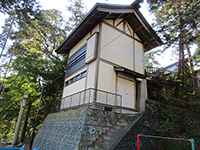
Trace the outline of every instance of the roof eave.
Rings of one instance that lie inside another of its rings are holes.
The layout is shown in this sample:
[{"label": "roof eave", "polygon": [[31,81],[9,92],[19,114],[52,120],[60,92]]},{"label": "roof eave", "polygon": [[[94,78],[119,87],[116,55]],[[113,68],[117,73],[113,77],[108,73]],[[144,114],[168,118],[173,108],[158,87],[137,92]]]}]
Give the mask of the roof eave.
[{"label": "roof eave", "polygon": [[96,3],[92,9],[88,12],[86,16],[83,20],[83,21],[80,22],[78,26],[73,29],[67,38],[66,40],[65,38],[65,41],[54,51],[60,54],[63,54],[65,52],[64,47],[65,44],[67,40],[68,39],[72,36],[79,27],[80,29],[80,27],[84,22],[88,20],[87,18],[91,15],[91,14],[97,7],[98,3]]},{"label": "roof eave", "polygon": [[149,34],[151,35],[152,39],[150,39],[148,44],[146,48],[144,49],[147,51],[148,51],[154,48],[162,45],[163,43],[162,41],[155,31],[151,26],[146,20],[139,10],[137,9],[135,9],[135,12],[141,20]]},{"label": "roof eave", "polygon": [[[98,3],[93,7],[83,21],[72,31],[68,37],[56,50],[56,52],[61,54],[66,53],[68,53],[68,49],[73,48],[71,47],[75,44],[72,43],[76,43],[78,39],[83,37],[83,35],[88,34],[85,32],[89,32],[90,29],[96,25],[104,18],[110,14],[119,14],[119,13],[123,14],[127,14],[131,13],[135,14],[138,19],[144,27],[146,31],[144,32],[148,33],[151,38],[152,39],[148,39],[148,44],[144,47],[146,52],[158,46],[162,45],[162,41],[161,40],[156,33],[149,24],[139,10],[139,6],[140,0],[136,0],[136,1],[134,4],[130,5],[115,5]],[[91,22],[89,24],[88,21],[90,21]],[[92,23],[91,21],[92,19],[93,21]],[[68,47],[67,49],[65,48]]]}]

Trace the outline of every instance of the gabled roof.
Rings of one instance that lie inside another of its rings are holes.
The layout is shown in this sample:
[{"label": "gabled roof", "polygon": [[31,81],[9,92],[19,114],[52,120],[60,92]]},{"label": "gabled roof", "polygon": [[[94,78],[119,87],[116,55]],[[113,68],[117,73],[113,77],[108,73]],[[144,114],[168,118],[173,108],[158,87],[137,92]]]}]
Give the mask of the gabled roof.
[{"label": "gabled roof", "polygon": [[161,45],[162,43],[161,39],[160,39],[152,28],[146,20],[139,10],[139,1],[138,3],[137,1],[130,5],[117,5],[100,3],[96,3],[96,4],[90,11],[83,21],[76,27],[62,44],[57,48],[56,52],[59,53],[68,53],[70,49],[74,47],[84,36],[88,33],[99,23],[104,19],[106,19],[125,18],[139,38],[141,39],[143,44],[144,44],[145,51],[147,51]]}]

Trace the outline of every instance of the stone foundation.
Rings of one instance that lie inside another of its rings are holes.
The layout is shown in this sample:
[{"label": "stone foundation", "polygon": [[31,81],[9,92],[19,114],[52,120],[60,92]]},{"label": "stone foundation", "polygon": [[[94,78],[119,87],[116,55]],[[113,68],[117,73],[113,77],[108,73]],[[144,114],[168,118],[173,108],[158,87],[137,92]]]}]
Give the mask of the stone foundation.
[{"label": "stone foundation", "polygon": [[140,117],[140,115],[136,113],[137,114],[124,114],[102,110],[94,108],[80,107],[81,108],[71,109],[66,111],[48,115],[48,116],[44,122],[43,126],[40,130],[34,141],[33,147],[37,147],[41,150],[110,150],[114,148],[130,129]]}]

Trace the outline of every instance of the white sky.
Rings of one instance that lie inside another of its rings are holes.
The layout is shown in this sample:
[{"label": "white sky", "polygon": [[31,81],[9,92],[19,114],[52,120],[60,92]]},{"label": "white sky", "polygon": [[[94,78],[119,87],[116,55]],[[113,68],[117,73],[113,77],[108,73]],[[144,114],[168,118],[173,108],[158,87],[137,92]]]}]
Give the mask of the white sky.
[{"label": "white sky", "polygon": [[[64,16],[66,19],[69,14],[67,10],[67,6],[69,5],[69,0],[38,0],[40,3],[43,9],[56,9],[61,11],[63,16]],[[95,3],[99,2],[104,3],[121,4],[130,4],[135,0],[83,0],[84,3],[87,11],[89,11],[95,4]],[[172,52],[169,51],[165,51],[161,56],[157,57],[156,58],[161,65],[162,66],[166,66],[175,62],[175,60],[173,57]],[[153,15],[149,12],[146,1],[143,5],[142,3],[141,11],[144,16],[150,24],[152,23],[154,18]],[[0,15],[0,26],[2,26],[4,22],[5,17],[1,14]],[[1,28],[0,30],[1,32]]]},{"label": "white sky", "polygon": [[[59,0],[56,1],[57,0],[39,0],[40,4],[42,5],[43,9],[57,9],[63,12],[63,15],[66,16],[68,15],[67,11],[67,7],[69,4],[69,0],[60,0],[58,1],[60,2],[56,2]],[[95,4],[96,3],[105,3],[118,4],[122,4],[126,5],[130,4],[135,0],[83,0],[84,3],[87,11],[89,11]],[[152,18],[153,20],[152,14],[150,18],[150,14],[147,8],[147,4],[146,2],[141,6],[143,6],[141,10],[143,14],[143,15],[147,17],[149,22],[152,23]]]}]

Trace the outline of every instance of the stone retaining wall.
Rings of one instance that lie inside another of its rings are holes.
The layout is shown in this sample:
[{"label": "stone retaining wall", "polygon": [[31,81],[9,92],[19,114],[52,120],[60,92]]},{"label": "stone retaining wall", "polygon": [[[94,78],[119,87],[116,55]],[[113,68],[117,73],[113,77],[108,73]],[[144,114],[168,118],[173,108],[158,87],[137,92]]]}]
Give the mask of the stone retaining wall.
[{"label": "stone retaining wall", "polygon": [[33,147],[37,147],[41,150],[109,150],[113,149],[133,125],[137,119],[139,115],[137,114],[124,114],[108,111],[98,109],[94,108],[81,107],[76,109],[70,109],[66,111],[48,115],[48,116],[44,122],[43,126],[40,130],[34,141]]},{"label": "stone retaining wall", "polygon": [[[164,104],[157,100],[158,101],[152,100],[147,100],[146,106],[146,110],[142,119],[135,124],[135,125],[121,141],[118,145],[115,150],[129,150],[133,148],[134,144],[135,142],[136,144],[136,135],[139,134],[154,135],[168,137],[192,138],[195,139],[196,146],[197,150],[199,150],[200,148],[200,115],[198,112],[194,111],[194,112],[189,109],[180,107],[174,104],[175,105],[168,104]],[[179,102],[181,101],[176,101]]]}]

